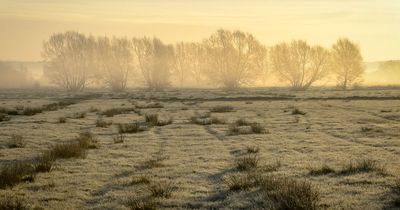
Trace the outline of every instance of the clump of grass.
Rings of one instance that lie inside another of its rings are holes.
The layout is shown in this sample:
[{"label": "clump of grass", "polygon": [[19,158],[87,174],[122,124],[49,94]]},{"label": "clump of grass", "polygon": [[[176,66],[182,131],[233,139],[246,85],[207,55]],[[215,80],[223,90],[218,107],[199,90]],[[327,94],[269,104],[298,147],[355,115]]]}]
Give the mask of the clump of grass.
[{"label": "clump of grass", "polygon": [[33,169],[29,163],[23,161],[19,161],[17,162],[7,163],[0,166],[0,189],[3,189],[7,187],[12,187],[17,184],[24,181],[33,181],[35,176],[34,177],[34,173]]},{"label": "clump of grass", "polygon": [[85,131],[80,133],[78,138],[77,139],[81,147],[85,149],[94,149],[99,147],[98,140],[94,135],[94,134],[88,131]]},{"label": "clump of grass", "polygon": [[272,202],[272,209],[280,209],[311,210],[315,210],[320,209],[320,195],[318,191],[314,188],[310,182],[294,180],[294,179],[285,178],[265,177],[262,184],[262,189],[264,192],[265,200]]},{"label": "clump of grass", "polygon": [[202,114],[196,114],[196,116],[192,116],[190,120],[191,120],[192,123],[200,125],[204,125],[219,124],[225,124],[226,122],[225,120],[215,117],[211,117],[210,113],[206,112],[208,113]]},{"label": "clump of grass", "polygon": [[125,140],[125,135],[121,133],[117,133],[119,134],[114,134],[113,137],[114,144],[123,143]]},{"label": "clump of grass", "polygon": [[94,148],[98,147],[97,146],[97,141],[93,134],[89,132],[82,132],[77,139],[71,142],[58,144],[52,147],[49,152],[53,157],[57,159],[59,158],[63,159],[74,158],[85,158],[87,154],[87,149]]},{"label": "clump of grass", "polygon": [[51,152],[47,151],[40,155],[33,161],[33,165],[35,172],[50,172],[56,159],[54,155]]},{"label": "clump of grass", "polygon": [[254,122],[250,122],[243,118],[241,118],[233,123],[229,126],[228,131],[230,135],[236,135],[255,134],[262,134],[267,133],[267,131],[262,124]]},{"label": "clump of grass", "polygon": [[258,134],[262,134],[267,133],[267,130],[259,123],[251,123],[251,125],[250,125],[252,133]]},{"label": "clump of grass", "polygon": [[132,210],[156,210],[158,209],[158,205],[153,199],[149,198],[143,198],[139,199],[134,197],[130,197],[126,203],[126,205]]},{"label": "clump of grass", "polygon": [[0,209],[3,210],[27,210],[29,209],[27,203],[26,205],[26,201],[21,198],[22,197],[7,195],[2,195],[4,196],[0,197]]},{"label": "clump of grass", "polygon": [[145,189],[149,192],[152,197],[159,198],[169,198],[171,197],[173,192],[177,190],[177,188],[172,182],[168,181],[164,181],[162,182],[160,181],[147,186]]},{"label": "clump of grass", "polygon": [[52,147],[51,149],[51,153],[55,158],[60,159],[79,158],[85,158],[87,154],[86,149],[82,147],[81,146],[79,142],[71,142],[69,143],[64,143],[58,144]]},{"label": "clump of grass", "polygon": [[98,108],[91,106],[88,111],[92,113],[98,112],[100,110]]},{"label": "clump of grass", "polygon": [[22,148],[26,146],[26,142],[23,136],[19,134],[12,134],[9,141],[8,146],[10,148]]},{"label": "clump of grass", "polygon": [[146,184],[150,184],[150,182],[151,182],[149,177],[145,175],[141,175],[143,176],[133,177],[129,183],[131,185]]},{"label": "clump of grass", "polygon": [[82,119],[86,117],[86,112],[75,112],[77,113],[73,113],[70,117],[70,118],[77,119]]},{"label": "clump of grass", "polygon": [[277,171],[282,165],[280,160],[276,160],[274,163],[270,163],[264,166],[263,167],[263,171],[266,172],[270,172]]},{"label": "clump of grass", "polygon": [[100,117],[96,120],[95,125],[96,123],[96,127],[106,128],[110,126],[112,123],[111,121],[107,121],[105,120],[101,117]]},{"label": "clump of grass", "polygon": [[350,162],[346,165],[339,171],[338,170],[338,174],[343,175],[349,175],[359,173],[361,173],[376,172],[383,175],[384,174],[386,174],[386,170],[383,165],[379,164],[376,160],[368,159],[361,159],[363,160],[359,160],[354,163],[353,161]]},{"label": "clump of grass", "polygon": [[145,121],[152,126],[164,126],[170,124],[172,124],[172,118],[168,117],[164,118],[165,119],[160,118],[158,114],[156,113],[149,113],[145,114]]},{"label": "clump of grass", "polygon": [[334,169],[326,164],[325,164],[321,165],[321,166],[317,168],[313,168],[309,169],[309,175],[314,176],[326,175],[329,174],[336,173],[335,169]]},{"label": "clump of grass", "polygon": [[260,149],[258,146],[247,146],[246,148],[246,152],[249,154],[254,154],[259,153]]},{"label": "clump of grass", "polygon": [[158,102],[149,102],[151,103],[143,104],[136,104],[135,107],[141,109],[145,109],[160,108],[164,108],[164,105],[162,103]]},{"label": "clump of grass", "polygon": [[291,115],[305,115],[306,113],[306,112],[299,110],[301,109],[295,108],[294,108],[291,113],[293,114]]},{"label": "clump of grass", "polygon": [[149,129],[148,126],[142,123],[138,122],[133,122],[131,123],[117,124],[118,131],[120,134],[127,133],[136,133],[148,130]]},{"label": "clump of grass", "polygon": [[167,159],[166,157],[157,155],[157,156],[151,158],[147,160],[142,164],[140,168],[143,169],[148,169],[160,167],[164,166],[164,164],[162,162]]},{"label": "clump of grass", "polygon": [[395,182],[393,187],[393,191],[395,198],[394,197],[394,202],[393,202],[395,207],[400,207],[400,178],[398,178]]},{"label": "clump of grass", "polygon": [[251,154],[241,157],[237,158],[235,162],[236,169],[240,171],[247,171],[257,169],[259,165],[259,159],[258,155]]},{"label": "clump of grass", "polygon": [[235,109],[234,108],[233,106],[225,105],[217,105],[219,106],[215,106],[211,108],[210,107],[210,112],[220,113],[231,112]]},{"label": "clump of grass", "polygon": [[10,118],[7,114],[1,113],[0,114],[0,122],[7,121],[11,120],[10,119]]},{"label": "clump of grass", "polygon": [[258,174],[249,173],[241,174],[243,173],[239,173],[231,175],[225,179],[225,183],[230,191],[243,191],[248,190],[252,188],[257,187],[260,183],[260,175]]},{"label": "clump of grass", "polygon": [[67,119],[66,117],[59,117],[58,119],[58,123],[66,123]]},{"label": "clump of grass", "polygon": [[41,113],[46,109],[42,107],[25,107],[23,111],[22,110],[22,115],[31,116]]},{"label": "clump of grass", "polygon": [[102,112],[101,114],[106,116],[107,117],[113,117],[114,115],[118,115],[133,112],[131,111],[135,111],[135,108],[131,107],[122,107],[124,108],[120,107],[122,108],[114,108],[108,109]]}]

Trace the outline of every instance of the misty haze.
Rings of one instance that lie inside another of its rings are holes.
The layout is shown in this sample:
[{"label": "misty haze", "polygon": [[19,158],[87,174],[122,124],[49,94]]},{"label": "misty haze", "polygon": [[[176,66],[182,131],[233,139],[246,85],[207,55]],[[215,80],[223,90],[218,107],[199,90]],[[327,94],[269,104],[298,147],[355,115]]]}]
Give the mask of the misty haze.
[{"label": "misty haze", "polygon": [[0,0],[0,210],[40,209],[240,209],[302,210],[349,209],[371,210],[380,209],[400,209],[400,2],[393,0],[372,1],[310,0],[231,1],[151,0],[28,1]]}]

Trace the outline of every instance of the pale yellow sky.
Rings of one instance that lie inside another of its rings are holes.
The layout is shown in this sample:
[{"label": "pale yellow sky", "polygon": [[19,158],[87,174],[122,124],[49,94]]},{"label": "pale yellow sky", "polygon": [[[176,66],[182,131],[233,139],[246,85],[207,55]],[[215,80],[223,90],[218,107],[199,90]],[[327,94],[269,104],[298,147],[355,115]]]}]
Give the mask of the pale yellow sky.
[{"label": "pale yellow sky", "polygon": [[289,41],[293,39],[304,39],[313,44],[318,43],[328,48],[339,37],[348,37],[360,44],[365,60],[370,61],[394,59],[400,59],[400,0],[229,0],[119,0],[87,0],[83,1],[71,0],[0,0],[0,60],[41,60],[40,54],[42,42],[55,32],[62,32],[68,30],[75,30],[88,34],[98,35],[135,36],[157,36],[169,43],[180,41],[199,41],[206,37],[219,28],[238,29],[253,33],[260,40],[267,45],[272,45],[281,41]]}]

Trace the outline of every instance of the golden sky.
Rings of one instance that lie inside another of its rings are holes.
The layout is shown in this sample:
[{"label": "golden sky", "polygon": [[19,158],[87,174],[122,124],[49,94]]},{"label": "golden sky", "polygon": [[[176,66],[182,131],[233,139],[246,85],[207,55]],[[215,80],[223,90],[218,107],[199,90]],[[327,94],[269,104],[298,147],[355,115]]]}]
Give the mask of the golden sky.
[{"label": "golden sky", "polygon": [[0,0],[0,60],[41,60],[40,53],[43,40],[47,39],[52,33],[74,30],[88,34],[98,35],[135,36],[156,36],[169,43],[180,41],[199,41],[206,37],[219,28],[238,29],[253,33],[262,42],[267,45],[272,45],[282,41],[289,41],[293,39],[304,39],[313,44],[318,43],[329,48],[338,37],[348,37],[360,45],[366,61],[400,59],[400,0],[229,0],[100,0]]}]

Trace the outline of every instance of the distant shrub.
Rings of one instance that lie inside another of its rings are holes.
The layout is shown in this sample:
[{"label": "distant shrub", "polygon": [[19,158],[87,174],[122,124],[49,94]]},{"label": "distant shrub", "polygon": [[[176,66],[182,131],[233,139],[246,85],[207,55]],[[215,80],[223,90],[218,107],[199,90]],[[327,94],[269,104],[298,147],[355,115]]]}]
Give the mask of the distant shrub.
[{"label": "distant shrub", "polygon": [[234,107],[226,105],[227,106],[221,105],[213,107],[209,110],[212,112],[221,113],[228,112],[232,112],[234,109]]},{"label": "distant shrub", "polygon": [[323,165],[317,168],[313,168],[309,170],[309,174],[313,176],[318,176],[322,175],[331,174],[337,172],[334,169],[329,166],[325,164],[323,164]]},{"label": "distant shrub", "polygon": [[250,128],[251,126],[251,131],[256,134],[262,134],[267,133],[266,129],[259,123],[251,123]]},{"label": "distant shrub", "polygon": [[200,125],[204,125],[219,124],[225,124],[226,122],[225,120],[215,117],[211,117],[211,114],[208,112],[204,113],[196,113],[196,115],[191,117],[190,120],[192,123]]},{"label": "distant shrub", "polygon": [[343,175],[348,175],[352,174],[359,173],[376,172],[383,175],[386,174],[386,169],[380,164],[376,161],[371,159],[363,159],[355,162],[355,163],[352,161],[345,166],[339,171],[338,170],[338,174]]},{"label": "distant shrub", "polygon": [[57,159],[59,158],[63,159],[74,158],[85,158],[87,154],[86,150],[92,148],[96,148],[97,146],[97,141],[95,137],[89,132],[82,132],[76,140],[66,143],[57,144],[50,149],[50,155]]},{"label": "distant shrub", "polygon": [[3,210],[26,210],[30,209],[26,203],[26,201],[21,198],[17,196],[7,195],[3,195],[5,196],[0,197],[0,209]]},{"label": "distant shrub", "polygon": [[12,135],[11,135],[8,145],[9,148],[22,148],[26,146],[26,142],[23,136],[19,134],[14,134]]},{"label": "distant shrub", "polygon": [[94,135],[94,134],[88,131],[85,131],[80,133],[78,138],[77,139],[81,147],[85,149],[94,149],[99,147],[98,140]]},{"label": "distant shrub", "polygon": [[236,135],[255,134],[261,134],[268,133],[268,131],[259,123],[254,122],[250,122],[243,118],[241,118],[233,123],[229,126],[228,131],[230,135]]}]

